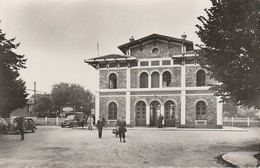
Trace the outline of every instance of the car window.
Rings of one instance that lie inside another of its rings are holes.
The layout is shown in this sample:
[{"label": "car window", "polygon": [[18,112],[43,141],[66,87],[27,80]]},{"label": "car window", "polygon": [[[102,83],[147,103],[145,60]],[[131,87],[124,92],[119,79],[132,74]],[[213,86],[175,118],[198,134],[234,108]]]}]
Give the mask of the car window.
[{"label": "car window", "polygon": [[68,118],[67,119],[71,120],[74,119],[75,116],[74,115],[70,115],[66,117]]}]

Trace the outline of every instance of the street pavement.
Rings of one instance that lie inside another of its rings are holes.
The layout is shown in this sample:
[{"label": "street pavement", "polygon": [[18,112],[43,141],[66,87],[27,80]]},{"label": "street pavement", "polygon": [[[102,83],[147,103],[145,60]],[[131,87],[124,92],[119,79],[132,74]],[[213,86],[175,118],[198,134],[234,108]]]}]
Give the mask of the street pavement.
[{"label": "street pavement", "polygon": [[[126,135],[126,143],[120,143],[118,139],[112,133],[112,127],[104,128],[102,140],[98,138],[96,128],[92,131],[78,127],[72,128],[63,128],[55,126],[39,126],[35,133],[25,133],[25,141],[20,141],[20,135],[16,134],[0,135],[0,167],[10,168],[17,167],[21,168],[48,167],[106,167],[222,167],[235,165],[246,167],[256,167],[258,163],[254,164],[256,160],[252,161],[254,154],[260,152],[260,128],[247,128],[225,127],[222,129],[206,129],[162,128],[163,129],[154,128],[136,127],[128,128]],[[225,164],[224,160],[231,164]],[[235,153],[237,152],[246,152],[244,153]],[[239,161],[246,164],[242,164]]]}]

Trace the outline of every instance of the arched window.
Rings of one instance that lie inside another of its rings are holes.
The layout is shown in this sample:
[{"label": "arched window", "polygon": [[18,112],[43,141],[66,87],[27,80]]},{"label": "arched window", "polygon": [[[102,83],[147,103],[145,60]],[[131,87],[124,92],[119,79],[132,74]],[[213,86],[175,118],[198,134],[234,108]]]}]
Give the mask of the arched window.
[{"label": "arched window", "polygon": [[110,104],[109,102],[108,109],[108,119],[111,120],[116,120],[117,118],[117,106],[115,102],[111,102]]},{"label": "arched window", "polygon": [[154,88],[159,88],[159,73],[157,72],[153,72],[151,76],[151,87]]},{"label": "arched window", "polygon": [[171,73],[167,71],[163,73],[163,87],[169,87],[171,82]]},{"label": "arched window", "polygon": [[175,112],[176,106],[174,102],[172,101],[167,101],[164,106],[165,112],[164,110],[165,114],[165,118],[166,120],[169,119],[175,119]]},{"label": "arched window", "polygon": [[146,119],[146,106],[145,102],[142,101],[138,101],[140,102],[137,102],[136,107],[136,119]]},{"label": "arched window", "polygon": [[113,73],[109,75],[109,89],[116,89],[117,87],[117,78],[116,74]]},{"label": "arched window", "polygon": [[196,119],[199,119],[197,120],[201,119],[205,119],[206,109],[206,103],[203,101],[198,101],[196,104]]},{"label": "arched window", "polygon": [[144,73],[141,73],[140,78],[140,88],[148,88],[148,74],[146,72],[142,72]]},{"label": "arched window", "polygon": [[196,86],[205,86],[206,84],[206,75],[204,70],[199,70],[198,72],[197,70],[196,79]]}]

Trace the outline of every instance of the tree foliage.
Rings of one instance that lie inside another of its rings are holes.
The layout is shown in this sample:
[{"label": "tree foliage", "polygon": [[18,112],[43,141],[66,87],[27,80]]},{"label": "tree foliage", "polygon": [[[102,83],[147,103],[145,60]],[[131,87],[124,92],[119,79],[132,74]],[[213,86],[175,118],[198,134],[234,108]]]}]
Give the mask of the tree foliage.
[{"label": "tree foliage", "polygon": [[13,52],[13,50],[18,48],[19,44],[14,44],[14,42],[15,38],[10,39],[6,39],[5,35],[0,28],[0,114],[4,117],[9,117],[11,112],[16,109],[18,108],[22,108],[26,105],[27,99],[25,98],[29,95],[26,92],[25,82],[20,78],[19,79],[20,75],[18,71],[22,68],[26,68],[25,66],[26,60],[24,57],[24,55],[20,55]]},{"label": "tree foliage", "polygon": [[85,113],[86,114],[90,114],[91,112],[91,108],[93,108],[93,94],[88,90],[86,90],[81,86],[77,84],[61,83],[53,85],[51,93],[51,98],[53,102],[53,110],[58,111],[56,110],[61,111],[62,108],[67,106],[75,108],[75,111],[81,111]]},{"label": "tree foliage", "polygon": [[231,99],[237,105],[244,105],[249,107],[253,106],[259,109],[260,107],[260,1],[256,0],[212,0],[212,7],[208,9],[205,9],[207,16],[202,16],[198,17],[202,25],[195,25],[198,29],[197,33],[199,37],[204,44],[199,46],[201,49],[201,53],[205,59],[203,65],[209,65],[204,67],[210,72],[210,76],[221,83],[213,88],[216,92],[216,95],[221,96],[224,101]]}]

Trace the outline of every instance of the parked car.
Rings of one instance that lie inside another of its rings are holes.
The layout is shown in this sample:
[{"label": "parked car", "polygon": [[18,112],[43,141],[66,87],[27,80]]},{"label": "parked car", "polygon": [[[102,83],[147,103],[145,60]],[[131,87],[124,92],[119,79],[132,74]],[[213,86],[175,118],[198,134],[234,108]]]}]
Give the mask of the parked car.
[{"label": "parked car", "polygon": [[[35,128],[36,130],[37,128],[32,118],[28,117],[25,117],[24,120],[26,129],[25,132],[32,131],[30,132],[35,132]],[[12,117],[9,125],[9,131],[12,131],[19,132],[18,124],[20,119],[20,117],[14,117],[13,119]]]},{"label": "parked car", "polygon": [[8,124],[7,123],[4,119],[0,117],[0,132],[6,133],[8,128]]},{"label": "parked car", "polygon": [[66,119],[62,122],[61,123],[61,127],[63,128],[69,126],[70,128],[76,126],[82,126],[80,121],[82,117],[83,117],[85,116],[77,113],[73,114],[68,115]]}]

